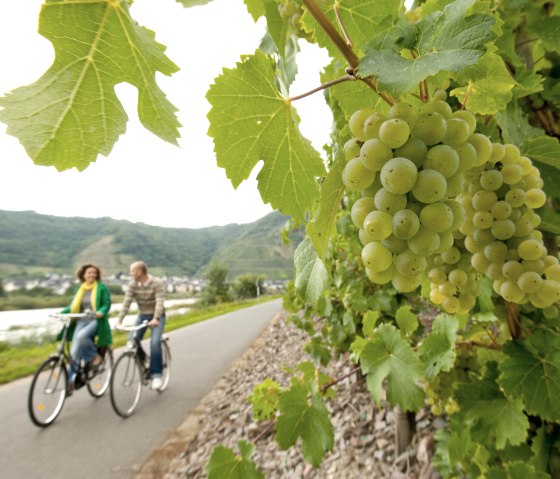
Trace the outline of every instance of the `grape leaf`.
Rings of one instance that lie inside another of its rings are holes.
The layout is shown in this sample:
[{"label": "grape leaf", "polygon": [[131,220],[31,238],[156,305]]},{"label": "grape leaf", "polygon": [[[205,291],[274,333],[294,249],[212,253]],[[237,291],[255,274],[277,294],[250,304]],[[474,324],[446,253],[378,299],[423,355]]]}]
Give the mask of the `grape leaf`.
[{"label": "grape leaf", "polygon": [[523,410],[523,401],[519,399],[510,399],[503,394],[496,382],[499,373],[495,362],[488,362],[484,378],[461,386],[457,389],[456,397],[461,409],[460,414],[465,417],[467,421],[472,423],[471,428],[472,439],[483,443],[494,442],[497,449],[504,449],[508,442],[512,445],[519,445],[527,438],[528,420]]},{"label": "grape leaf", "polygon": [[363,373],[367,375],[367,385],[372,397],[379,406],[383,383],[387,378],[387,398],[391,405],[398,405],[404,410],[418,410],[423,406],[424,396],[422,389],[416,383],[422,378],[423,364],[407,342],[402,339],[397,329],[387,323],[377,328],[374,338],[365,345],[360,356],[360,362]]},{"label": "grape leaf", "polygon": [[295,110],[279,93],[275,85],[275,62],[258,50],[251,56],[244,56],[235,69],[225,69],[208,91],[207,98],[212,106],[208,116],[210,123],[208,134],[214,138],[214,146],[219,166],[225,168],[227,175],[235,188],[248,177],[259,160],[265,164],[257,177],[259,191],[264,202],[294,217],[296,221],[302,222],[306,211],[310,208],[320,192],[315,178],[326,172],[320,155],[301,134],[298,128],[299,118]]},{"label": "grape leaf", "polygon": [[501,373],[499,382],[508,396],[515,398],[522,398],[528,413],[541,416],[545,420],[560,421],[560,404],[558,400],[560,396],[560,337],[548,332],[538,331],[526,339],[518,341],[511,341],[505,344],[504,351],[506,358],[500,365]]},{"label": "grape leaf", "polygon": [[499,111],[504,109],[513,96],[512,92],[515,82],[507,70],[503,60],[499,55],[489,52],[482,56],[476,65],[469,66],[459,73],[451,75],[456,81],[466,86],[453,89],[450,94],[456,97],[464,104],[468,89],[470,91],[467,102],[467,108],[474,113],[483,114],[494,114]]},{"label": "grape leaf", "polygon": [[252,393],[247,400],[253,405],[253,417],[257,420],[265,420],[272,419],[276,411],[280,393],[280,387],[278,383],[270,378],[266,378],[264,381],[254,387]]},{"label": "grape leaf", "polygon": [[510,143],[521,147],[524,140],[538,137],[545,135],[544,130],[534,127],[530,124],[526,114],[522,110],[517,102],[510,102],[505,110],[498,112],[495,117],[501,130],[503,139],[505,143]]},{"label": "grape leaf", "polygon": [[532,465],[519,461],[514,461],[516,462],[507,463],[499,467],[494,467],[489,469],[485,476],[488,479],[550,479],[550,475],[544,472],[538,471]]},{"label": "grape leaf", "polygon": [[399,327],[405,334],[409,335],[413,333],[417,330],[419,326],[419,322],[416,314],[413,313],[408,305],[400,306],[396,312],[395,319]]},{"label": "grape leaf", "polygon": [[319,257],[324,258],[327,252],[327,247],[329,239],[336,231],[336,218],[340,208],[340,203],[344,193],[345,188],[342,182],[342,172],[346,164],[346,162],[341,154],[328,173],[325,180],[321,185],[320,190],[320,198],[318,206],[315,210],[313,218],[307,223],[306,230]]},{"label": "grape leaf", "polygon": [[529,30],[540,39],[545,49],[559,53],[560,53],[560,16],[552,16],[546,17],[539,16],[538,21],[529,27]]},{"label": "grape leaf", "polygon": [[[372,32],[378,34],[388,29],[403,9],[403,2],[394,0],[338,0],[337,5],[342,22],[352,42],[354,52],[360,52],[372,36]],[[342,58],[341,54],[332,41],[319,26],[311,14],[306,10],[301,18],[301,22],[305,30],[312,33],[320,47],[325,47],[332,58]],[[334,2],[320,2],[326,16],[333,26],[338,24],[334,10]]]},{"label": "grape leaf", "polygon": [[206,467],[206,472],[208,475],[208,479],[264,479],[264,474],[257,470],[256,466],[250,458],[255,447],[245,441],[238,441],[238,447],[240,452],[240,456],[236,456],[232,450],[224,446],[218,446],[213,449],[210,459]]},{"label": "grape leaf", "polygon": [[[386,42],[386,37],[379,37],[366,49],[366,54],[359,64],[359,77],[375,76],[381,90],[385,90],[395,96],[401,96],[417,87],[419,82],[443,70],[456,72],[476,63],[483,54],[485,44],[496,36],[490,29],[496,23],[492,16],[480,13],[468,15],[468,10],[476,0],[457,0],[445,6],[444,10],[436,12],[424,18],[417,24],[416,40],[413,45]],[[400,53],[403,46],[415,52],[415,58],[406,58]],[[402,30],[399,25],[395,29]]]},{"label": "grape leaf", "polygon": [[560,214],[556,211],[549,208],[542,208],[544,209],[537,211],[541,219],[541,222],[538,229],[545,231],[558,235],[560,235]]},{"label": "grape leaf", "polygon": [[33,84],[18,88],[0,99],[0,120],[8,124],[7,133],[18,138],[33,161],[38,165],[55,166],[59,171],[74,167],[83,171],[99,154],[108,155],[120,135],[125,132],[127,116],[114,91],[115,84],[127,82],[139,89],[138,108],[140,120],[145,127],[168,142],[177,143],[179,123],[175,115],[176,108],[169,102],[157,85],[155,75],[157,70],[169,76],[179,68],[164,55],[165,47],[154,40],[154,33],[138,25],[130,16],[128,0],[95,2],[75,0],[63,2],[46,2],[42,7],[39,20],[39,33],[52,42],[55,52],[55,61],[43,76]]},{"label": "grape leaf", "polygon": [[558,139],[550,136],[541,136],[537,138],[531,138],[524,141],[520,146],[522,153],[532,159],[549,165],[557,169],[560,169],[560,143]]},{"label": "grape leaf", "polygon": [[457,318],[446,314],[441,314],[436,317],[432,324],[432,329],[429,335],[424,338],[418,350],[420,358],[426,366],[426,377],[430,379],[438,374],[442,371],[449,371],[453,368],[456,356],[455,345],[458,322]]},{"label": "grape leaf", "polygon": [[269,2],[261,0],[243,0],[246,6],[248,11],[255,21],[257,21],[261,17],[265,15],[266,7]]},{"label": "grape leaf", "polygon": [[306,237],[297,247],[294,254],[295,278],[295,285],[296,291],[301,298],[310,304],[315,305],[327,287],[328,281],[328,273],[323,263],[315,251],[309,237]]},{"label": "grape leaf", "polygon": [[514,99],[518,99],[539,92],[543,90],[543,77],[536,72],[520,67],[516,70],[515,79],[516,83],[513,92]]},{"label": "grape leaf", "polygon": [[305,460],[315,467],[318,467],[327,451],[332,449],[334,442],[333,428],[329,417],[329,413],[322,398],[316,393],[311,393],[311,400],[308,399],[308,388],[300,384],[295,384],[287,391],[282,394],[279,403],[279,409],[281,413],[276,422],[276,439],[282,449],[286,449],[294,445],[300,436],[302,440],[302,450]]}]

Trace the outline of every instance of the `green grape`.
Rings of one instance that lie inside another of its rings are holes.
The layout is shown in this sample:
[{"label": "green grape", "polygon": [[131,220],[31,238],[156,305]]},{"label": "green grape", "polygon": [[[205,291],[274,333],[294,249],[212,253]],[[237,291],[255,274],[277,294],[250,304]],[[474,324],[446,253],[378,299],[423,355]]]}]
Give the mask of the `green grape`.
[{"label": "green grape", "polygon": [[388,148],[397,148],[405,144],[410,135],[410,128],[408,123],[404,120],[397,118],[391,118],[382,123],[379,129],[379,140],[383,142]]},{"label": "green grape", "polygon": [[[544,182],[540,176],[536,176],[530,173],[529,174],[524,176],[522,182],[523,180],[524,184],[526,190],[530,190],[534,189],[539,190],[543,188]],[[519,166],[517,165],[511,165],[512,166]],[[510,165],[506,165],[506,166],[510,166]]]},{"label": "green grape", "polygon": [[529,218],[523,216],[514,221],[515,225],[515,230],[514,237],[524,237],[530,234],[533,230],[533,225]]},{"label": "green grape", "polygon": [[464,176],[461,171],[457,171],[456,173],[446,179],[447,183],[447,187],[446,196],[450,198],[456,197],[458,195],[463,191],[464,180]]},{"label": "green grape", "polygon": [[545,278],[549,280],[554,280],[552,281],[560,282],[560,265],[554,264],[545,267],[544,272]]},{"label": "green grape", "polygon": [[528,260],[526,259],[521,261],[522,266],[523,266],[526,271],[533,271],[539,273],[537,274],[542,274],[544,271],[544,263],[543,261],[539,259],[535,260]]},{"label": "green grape", "polygon": [[424,169],[418,173],[416,182],[411,190],[414,197],[419,201],[423,203],[434,203],[442,200],[445,196],[447,188],[447,183],[444,176],[440,172],[429,169]]},{"label": "green grape", "polygon": [[447,95],[446,91],[442,89],[438,89],[433,92],[432,99],[435,100],[440,100],[444,101],[447,99]]},{"label": "green grape", "polygon": [[[499,280],[504,281],[505,279],[502,272],[503,266],[504,263],[500,263],[492,262],[488,265],[488,267],[486,271],[486,275],[490,278],[494,280]],[[498,290],[498,294],[500,294]]]},{"label": "green grape", "polygon": [[434,284],[438,285],[443,283],[448,280],[447,279],[447,274],[443,269],[438,267],[439,268],[432,268],[428,273],[428,277],[431,281]]},{"label": "green grape", "polygon": [[457,146],[454,146],[454,148],[457,153],[459,157],[459,170],[463,172],[467,171],[474,167],[477,162],[477,150],[472,144],[467,142]]},{"label": "green grape", "polygon": [[406,195],[402,194],[396,194],[390,193],[386,188],[381,188],[375,195],[374,200],[375,206],[378,210],[385,211],[393,215],[400,210],[402,210],[406,207],[407,201]]},{"label": "green grape", "polygon": [[502,160],[505,154],[505,146],[499,143],[492,143],[492,152],[489,161],[494,164]]},{"label": "green grape", "polygon": [[421,282],[421,275],[409,276],[405,276],[395,269],[393,276],[391,281],[393,286],[397,291],[402,293],[411,292],[418,288]]},{"label": "green grape", "polygon": [[468,140],[475,148],[477,152],[477,161],[476,165],[483,165],[490,159],[492,151],[492,144],[488,137],[482,134],[478,133],[474,133]]},{"label": "green grape", "polygon": [[409,250],[407,250],[395,256],[395,266],[398,271],[404,275],[408,276],[415,275],[422,273],[426,268],[427,264],[425,256],[418,256],[414,254]]},{"label": "green grape", "polygon": [[[495,237],[491,230],[487,229],[475,229],[473,232],[473,238],[478,244],[483,245],[489,244],[490,242],[494,241]],[[504,221],[506,220],[501,220]]]},{"label": "green grape", "polygon": [[442,304],[443,309],[447,312],[451,314],[454,314],[458,312],[460,307],[460,303],[458,298],[454,296],[450,296],[445,298]]},{"label": "green grape", "polygon": [[510,302],[518,303],[522,301],[525,295],[525,294],[515,283],[508,281],[504,281],[501,286],[499,293],[503,298]]},{"label": "green grape", "polygon": [[493,236],[497,239],[502,240],[506,240],[510,238],[514,235],[515,231],[515,223],[508,219],[503,220],[496,220],[492,223],[491,228],[491,232]]},{"label": "green grape", "polygon": [[470,294],[464,294],[459,297],[459,308],[458,312],[464,314],[465,314],[474,308],[476,304],[476,298],[474,295]]},{"label": "green grape", "polygon": [[394,254],[398,254],[408,249],[408,245],[406,241],[398,238],[393,235],[391,235],[381,241],[384,246],[390,251]]},{"label": "green grape", "polygon": [[362,162],[366,168],[375,172],[380,171],[384,164],[393,157],[392,150],[386,146],[378,139],[369,139],[363,143],[359,152]]},{"label": "green grape", "polygon": [[369,237],[365,231],[366,230],[360,229],[359,228],[358,238],[359,236],[360,243],[364,246],[369,243],[375,240]]},{"label": "green grape", "polygon": [[490,264],[490,262],[482,252],[475,252],[471,258],[471,264],[477,272],[485,272],[488,268]]},{"label": "green grape", "polygon": [[512,164],[508,164],[503,166],[501,172],[503,176],[503,182],[508,185],[512,185],[517,183],[521,181],[523,177],[523,168],[518,164],[514,163]]},{"label": "green grape", "polygon": [[381,181],[384,187],[390,192],[394,194],[405,194],[411,190],[415,184],[418,176],[418,171],[414,163],[407,159],[399,156],[388,161],[381,170],[380,175]]},{"label": "green grape", "polygon": [[379,137],[379,130],[381,125],[386,119],[384,116],[377,113],[373,113],[365,119],[363,126],[363,135],[365,140],[370,139],[375,139]]},{"label": "green grape", "polygon": [[455,241],[453,235],[450,231],[446,231],[439,234],[440,239],[440,243],[439,247],[434,251],[437,253],[441,253],[447,250],[452,247]]},{"label": "green grape", "polygon": [[560,312],[559,308],[553,305],[543,309],[543,316],[547,319],[555,319],[559,317]]},{"label": "green grape", "polygon": [[505,201],[511,204],[512,208],[519,208],[525,204],[525,191],[519,188],[513,188],[506,193],[505,197]]},{"label": "green grape", "polygon": [[419,231],[417,233],[414,237],[408,240],[408,247],[413,253],[419,256],[427,256],[437,250],[440,245],[440,238],[438,234],[430,229],[420,225]]},{"label": "green grape", "polygon": [[374,272],[384,271],[390,267],[392,263],[392,255],[390,251],[378,241],[374,241],[365,245],[362,251],[361,257],[365,267]]},{"label": "green grape", "polygon": [[536,240],[532,239],[528,239],[520,243],[517,249],[519,256],[524,260],[538,260],[547,253],[542,243]]},{"label": "green grape", "polygon": [[456,151],[451,147],[447,145],[435,145],[427,152],[427,157],[424,163],[424,169],[430,169],[438,171],[445,177],[447,178],[456,173],[459,167],[459,157]]},{"label": "green grape", "polygon": [[420,222],[419,218],[415,212],[409,209],[402,209],[394,214],[392,218],[392,228],[393,234],[397,239],[407,240],[415,236],[420,228]]},{"label": "green grape", "polygon": [[364,229],[367,235],[374,240],[381,240],[388,237],[392,232],[392,216],[384,211],[375,210],[369,213],[364,220]]},{"label": "green grape", "polygon": [[350,130],[354,137],[358,138],[358,140],[363,141],[367,139],[364,133],[364,124],[367,118],[375,112],[370,108],[364,108],[353,113],[349,120],[349,126]]},{"label": "green grape", "polygon": [[517,280],[517,286],[525,293],[534,293],[540,290],[543,280],[540,274],[531,271],[527,271],[522,273]]},{"label": "green grape", "polygon": [[524,267],[517,261],[513,261],[509,260],[511,261],[506,261],[502,267],[502,273],[504,277],[508,280],[513,282],[517,282],[517,280],[525,271]]},{"label": "green grape", "polygon": [[428,145],[434,145],[441,142],[445,136],[447,129],[447,123],[444,117],[438,113],[434,112],[426,112],[418,115],[411,132],[412,137],[417,138],[421,140]]},{"label": "green grape", "polygon": [[438,305],[442,304],[445,298],[445,296],[436,288],[437,289],[432,289],[429,294],[429,298],[432,303],[436,305]]},{"label": "green grape", "polygon": [[485,211],[490,212],[494,204],[498,201],[498,197],[494,191],[484,190],[480,190],[472,196],[472,204],[473,208],[477,211]]},{"label": "green grape", "polygon": [[491,169],[493,170],[488,170],[483,172],[480,177],[480,184],[484,190],[488,190],[495,191],[499,189],[503,183],[503,176],[501,172],[497,170]]},{"label": "green grape", "polygon": [[418,167],[422,166],[427,155],[428,149],[426,143],[421,140],[417,138],[409,138],[404,145],[394,150],[394,157],[403,157],[408,159],[414,163]]},{"label": "green grape", "polygon": [[375,208],[374,198],[370,197],[362,197],[357,200],[352,206],[351,211],[351,217],[352,221],[357,228],[362,228],[365,217]]},{"label": "green grape", "polygon": [[465,210],[462,204],[455,200],[448,200],[444,202],[452,211],[453,218],[452,222],[449,228],[452,232],[456,230],[464,223],[465,217]]},{"label": "green grape", "polygon": [[[484,244],[480,244],[476,242],[473,235],[467,235],[464,239],[464,245],[466,250],[472,254],[479,253],[477,252],[482,252],[484,247]],[[478,231],[480,230],[475,230]]]},{"label": "green grape", "polygon": [[420,223],[434,231],[441,233],[449,229],[453,222],[453,213],[450,207],[444,203],[439,202],[426,205],[421,211],[419,217]]},{"label": "green grape", "polygon": [[447,120],[447,130],[445,135],[442,141],[445,144],[453,146],[459,145],[467,141],[471,134],[470,126],[465,120],[458,118],[451,118]]},{"label": "green grape", "polygon": [[505,150],[504,157],[501,161],[505,164],[514,163],[520,156],[520,151],[518,147],[512,144],[505,144],[504,146]]},{"label": "green grape", "polygon": [[486,211],[477,211],[473,216],[472,220],[475,227],[480,229],[484,229],[491,228],[494,222],[494,217],[490,212]]},{"label": "green grape", "polygon": [[370,270],[371,269],[366,268],[366,275],[371,282],[381,285],[386,284],[390,282],[393,276],[394,268],[392,264],[387,270],[382,271],[378,272]]},{"label": "green grape", "polygon": [[359,156],[362,142],[356,138],[352,138],[346,142],[343,147],[345,158],[348,161],[358,156]]},{"label": "green grape", "polygon": [[438,286],[438,288],[439,292],[444,296],[448,297],[457,294],[457,288],[448,281],[447,281]]},{"label": "green grape", "polygon": [[505,219],[509,218],[512,212],[512,208],[511,204],[504,200],[500,200],[495,203],[491,208],[492,216],[496,219]]},{"label": "green grape", "polygon": [[484,254],[488,259],[489,261],[498,263],[499,262],[505,262],[507,257],[508,249],[507,245],[500,241],[495,241],[484,246]]},{"label": "green grape", "polygon": [[468,281],[468,277],[467,273],[459,269],[454,269],[449,273],[448,278],[450,284],[456,287],[458,287],[466,285]]},{"label": "green grape", "polygon": [[421,113],[425,113],[434,112],[440,114],[443,118],[447,119],[451,118],[453,112],[449,104],[444,101],[440,100],[433,100],[424,104],[421,110]]},{"label": "green grape", "polygon": [[560,264],[560,260],[555,256],[548,254],[543,258],[543,260],[545,267],[547,267]]},{"label": "green grape", "polygon": [[401,102],[400,103],[396,103],[388,110],[387,115],[388,118],[398,118],[406,121],[409,125],[413,125],[417,117],[417,112],[415,108],[409,104]]},{"label": "green grape", "polygon": [[349,160],[344,169],[342,175],[342,181],[346,188],[352,191],[359,191],[364,189],[371,185],[375,178],[375,173],[364,167],[359,157]]},{"label": "green grape", "polygon": [[470,111],[466,110],[459,110],[452,113],[452,118],[458,118],[463,120],[466,121],[469,126],[471,135],[475,132],[476,128],[476,119],[474,115]]},{"label": "green grape", "polygon": [[459,261],[461,257],[461,253],[459,249],[457,247],[453,247],[441,253],[441,257],[445,264],[455,264]]},{"label": "green grape", "polygon": [[541,189],[533,188],[526,191],[525,198],[525,205],[530,208],[535,209],[541,208],[545,204],[546,200],[546,195]]}]

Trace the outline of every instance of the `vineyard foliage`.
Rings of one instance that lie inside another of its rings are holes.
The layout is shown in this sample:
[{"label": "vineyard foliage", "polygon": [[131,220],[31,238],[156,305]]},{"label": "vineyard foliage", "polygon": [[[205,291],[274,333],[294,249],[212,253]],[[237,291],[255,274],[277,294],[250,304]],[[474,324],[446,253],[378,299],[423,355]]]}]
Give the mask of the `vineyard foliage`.
[{"label": "vineyard foliage", "polygon": [[[280,448],[300,447],[305,460],[317,468],[335,444],[329,408],[338,380],[320,372],[332,359],[344,354],[355,362],[377,406],[389,405],[413,412],[429,406],[434,414],[445,416],[447,426],[438,431],[434,464],[444,477],[501,478],[560,478],[560,271],[557,242],[560,220],[556,207],[560,196],[560,3],[546,0],[426,0],[407,6],[400,0],[244,0],[253,20],[266,19],[267,31],[261,45],[215,79],[208,92],[210,129],[217,161],[236,188],[262,160],[257,179],[262,199],[306,227],[307,237],[296,249],[294,285],[284,299],[292,321],[310,334],[306,350],[315,361],[293,366],[291,384],[283,386],[268,378],[251,394],[255,420],[270,422]],[[179,124],[173,107],[155,81],[156,71],[168,75],[178,70],[152,32],[136,23],[129,12],[131,1],[46,0],[39,15],[39,32],[52,42],[57,56],[51,68],[36,82],[0,97],[0,117],[36,164],[85,169],[99,154],[108,155],[125,128],[126,116],[113,87],[125,81],[139,88],[138,114],[145,127],[168,142],[177,142]],[[328,51],[332,62],[321,72],[322,88],[308,94],[323,95],[334,116],[330,143],[319,153],[300,132],[297,102],[305,102],[305,92],[292,92],[301,41],[314,43]],[[209,477],[263,477],[253,460],[254,446],[240,440],[239,455],[225,446],[216,447],[207,466]],[[182,1],[183,6],[201,8],[212,0]]]}]

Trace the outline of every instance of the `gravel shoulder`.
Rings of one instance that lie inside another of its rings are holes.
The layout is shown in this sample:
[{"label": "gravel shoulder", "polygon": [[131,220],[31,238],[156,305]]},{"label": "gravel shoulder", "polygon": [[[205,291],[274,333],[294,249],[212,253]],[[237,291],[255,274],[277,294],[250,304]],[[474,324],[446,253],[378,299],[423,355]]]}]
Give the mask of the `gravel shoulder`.
[{"label": "gravel shoulder", "polygon": [[[285,313],[276,316],[260,336],[185,419],[181,426],[170,434],[165,442],[155,449],[134,479],[194,479],[207,477],[204,470],[214,447],[220,445],[231,447],[237,454],[237,442],[242,439],[252,441],[259,437],[253,458],[258,468],[269,479],[292,478],[317,479],[362,479],[366,478],[417,479],[434,479],[439,477],[432,469],[430,464],[433,453],[433,434],[437,428],[443,426],[443,421],[430,415],[425,409],[416,414],[417,432],[407,450],[395,458],[394,433],[395,416],[390,407],[377,408],[371,399],[364,383],[354,374],[337,384],[335,398],[326,402],[332,415],[335,437],[334,451],[328,452],[319,469],[314,469],[304,461],[300,450],[297,446],[286,451],[280,450],[269,422],[257,423],[253,421],[251,407],[247,400],[254,386],[269,377],[286,387],[289,383],[289,375],[283,370],[282,365],[294,366],[310,359],[303,350],[307,335],[285,320]],[[333,378],[339,378],[352,371],[355,367],[346,356],[337,360],[325,372]]]}]

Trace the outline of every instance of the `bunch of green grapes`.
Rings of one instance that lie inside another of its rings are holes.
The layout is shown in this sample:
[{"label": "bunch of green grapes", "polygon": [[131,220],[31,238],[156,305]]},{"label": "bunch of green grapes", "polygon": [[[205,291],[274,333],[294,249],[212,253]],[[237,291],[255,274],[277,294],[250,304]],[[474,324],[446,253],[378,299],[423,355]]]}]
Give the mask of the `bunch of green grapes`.
[{"label": "bunch of green grapes", "polygon": [[427,275],[430,280],[430,293],[429,297],[432,303],[439,305],[447,312],[451,314],[457,313],[464,314],[471,310],[475,305],[479,289],[476,272],[471,264],[471,255],[465,250],[463,240],[456,240],[453,247],[439,254],[433,256],[431,263],[427,270]]},{"label": "bunch of green grapes", "polygon": [[553,307],[560,299],[560,267],[557,257],[549,255],[543,241],[541,232],[535,229],[542,220],[533,210],[544,206],[547,197],[542,189],[543,183],[539,171],[526,156],[522,156],[516,145],[491,143],[488,139],[486,146],[488,159],[485,163],[466,172],[465,177],[465,191],[457,198],[466,211],[466,218],[459,231],[465,235],[464,243],[467,250],[472,253],[471,266],[492,279],[495,292],[509,302],[520,304],[529,303],[538,308],[544,309]]},{"label": "bunch of green grapes", "polygon": [[349,190],[362,192],[362,197],[352,205],[352,220],[360,230],[359,234],[363,245],[362,258],[368,278],[376,284],[391,283],[398,292],[411,292],[419,286],[431,255],[444,253],[455,245],[453,234],[463,222],[465,215],[462,205],[453,198],[462,192],[464,171],[487,161],[478,153],[480,140],[475,132],[475,117],[468,111],[452,112],[451,107],[438,95],[419,110],[404,102],[393,105],[385,117],[366,108],[355,112],[348,121],[353,137],[344,146],[347,163],[342,175],[343,183]]},{"label": "bunch of green grapes", "polygon": [[282,20],[290,24],[293,28],[296,34],[299,38],[303,38],[311,41],[311,35],[302,28],[300,22],[301,17],[303,13],[302,6],[297,2],[293,0],[281,0],[278,5],[278,11]]},{"label": "bunch of green grapes", "polygon": [[424,385],[424,391],[426,395],[426,402],[430,407],[432,414],[439,416],[445,413],[449,415],[459,411],[459,407],[453,396],[453,388],[452,383],[446,380],[442,380],[441,376],[437,376],[428,383]]}]

